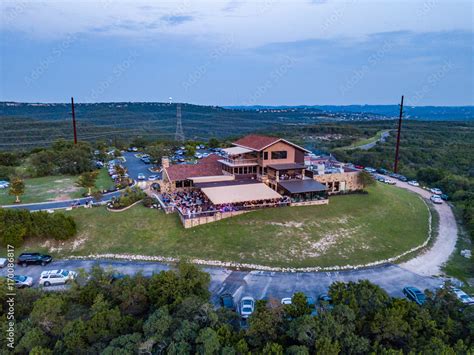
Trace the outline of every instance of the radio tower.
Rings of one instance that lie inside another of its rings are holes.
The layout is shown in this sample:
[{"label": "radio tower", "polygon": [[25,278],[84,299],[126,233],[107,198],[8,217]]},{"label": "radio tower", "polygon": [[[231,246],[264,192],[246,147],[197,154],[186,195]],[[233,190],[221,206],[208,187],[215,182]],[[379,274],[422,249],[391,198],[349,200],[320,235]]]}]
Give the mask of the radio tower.
[{"label": "radio tower", "polygon": [[180,142],[184,142],[185,139],[182,125],[181,106],[182,105],[178,103],[177,106],[177,115],[176,113],[177,120],[175,136],[175,140]]}]

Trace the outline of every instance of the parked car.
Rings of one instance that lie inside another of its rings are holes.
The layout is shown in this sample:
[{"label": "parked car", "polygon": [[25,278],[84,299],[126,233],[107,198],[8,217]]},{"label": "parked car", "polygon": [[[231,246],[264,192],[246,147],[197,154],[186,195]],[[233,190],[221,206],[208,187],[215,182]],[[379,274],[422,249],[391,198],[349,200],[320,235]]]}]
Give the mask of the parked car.
[{"label": "parked car", "polygon": [[18,288],[22,288],[31,287],[33,283],[33,278],[28,276],[19,275],[15,275],[13,278],[13,279],[15,282],[15,287]]},{"label": "parked car", "polygon": [[441,199],[447,201],[449,197],[447,196],[449,195],[444,194],[440,194],[442,195],[439,195]]},{"label": "parked car", "polygon": [[364,166],[358,165],[354,165],[354,168],[361,170],[364,169]]},{"label": "parked car", "polygon": [[292,303],[292,298],[288,297],[284,298],[281,299],[281,304],[284,305],[291,305]]},{"label": "parked car", "polygon": [[8,188],[10,184],[9,183],[8,181],[2,180],[0,182],[0,189],[4,189]]},{"label": "parked car", "polygon": [[40,265],[44,266],[52,261],[52,257],[49,255],[42,254],[38,253],[21,253],[17,259],[17,263],[25,267],[29,265]]},{"label": "parked car", "polygon": [[379,168],[378,170],[377,168],[377,172],[381,174],[385,175],[389,173],[389,171],[383,168]]},{"label": "parked car", "polygon": [[0,268],[2,268],[6,267],[8,263],[8,259],[4,258],[0,258]]},{"label": "parked car", "polygon": [[240,314],[242,318],[247,318],[254,312],[255,308],[255,299],[249,296],[246,296],[241,299],[240,304]]},{"label": "parked car", "polygon": [[403,182],[407,182],[408,180],[405,176],[401,175],[400,175],[396,178],[399,178],[397,179]]},{"label": "parked car", "polygon": [[384,180],[383,182],[390,185],[396,185],[396,182],[394,180],[388,179],[384,179]]},{"label": "parked car", "polygon": [[403,288],[403,294],[410,300],[418,304],[418,305],[422,305],[426,302],[426,297],[424,293],[417,288],[410,286],[406,286],[408,287]]},{"label": "parked car", "polygon": [[374,168],[369,167],[365,167],[364,170],[370,173],[375,173],[376,171],[376,169]]},{"label": "parked car", "polygon": [[73,271],[64,270],[55,270],[43,271],[40,276],[39,285],[47,287],[47,286],[65,284],[72,280],[73,280],[77,277],[77,273]]},{"label": "parked car", "polygon": [[140,180],[145,180],[146,178],[144,174],[143,173],[139,173],[137,177],[139,181]]},{"label": "parked car", "polygon": [[430,198],[431,201],[436,204],[442,204],[443,202],[442,198],[438,195],[432,195]]},{"label": "parked car", "polygon": [[141,159],[143,163],[147,164],[151,164],[151,160],[148,158],[146,157]]},{"label": "parked car", "polygon": [[443,194],[442,190],[441,190],[438,188],[431,188],[429,191],[434,194],[437,195],[441,195]]},{"label": "parked car", "polygon": [[463,304],[472,305],[474,304],[474,297],[470,296],[460,289],[452,287],[451,289],[456,296]]},{"label": "parked car", "polygon": [[148,178],[149,182],[150,181],[158,180],[160,176],[158,175],[150,175]]},{"label": "parked car", "polygon": [[330,310],[334,307],[332,297],[325,293],[318,295],[318,297],[319,305],[323,308]]},{"label": "parked car", "polygon": [[408,184],[412,186],[419,187],[419,183],[418,182],[414,180],[410,180],[409,182],[408,180]]},{"label": "parked car", "polygon": [[235,307],[233,298],[232,294],[228,293],[224,293],[220,295],[220,302],[222,307],[231,310],[235,310]]},{"label": "parked car", "polygon": [[318,313],[316,309],[316,304],[314,298],[310,296],[306,296],[306,299],[308,307],[311,309],[311,315],[313,316],[317,316]]}]

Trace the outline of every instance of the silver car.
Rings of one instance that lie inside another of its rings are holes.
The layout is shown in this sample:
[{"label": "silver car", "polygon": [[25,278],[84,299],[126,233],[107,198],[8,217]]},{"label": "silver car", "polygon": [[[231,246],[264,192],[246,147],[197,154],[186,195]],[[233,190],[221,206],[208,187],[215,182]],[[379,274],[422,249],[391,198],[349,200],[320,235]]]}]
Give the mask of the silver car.
[{"label": "silver car", "polygon": [[16,275],[12,278],[15,282],[15,287],[20,288],[31,287],[33,283],[33,281],[32,277],[20,275]]}]

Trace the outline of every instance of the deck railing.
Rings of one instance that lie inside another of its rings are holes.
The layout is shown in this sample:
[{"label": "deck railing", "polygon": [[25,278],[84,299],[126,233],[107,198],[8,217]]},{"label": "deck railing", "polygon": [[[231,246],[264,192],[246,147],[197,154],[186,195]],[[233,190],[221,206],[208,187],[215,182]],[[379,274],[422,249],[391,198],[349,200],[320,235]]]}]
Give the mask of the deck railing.
[{"label": "deck railing", "polygon": [[256,164],[257,162],[257,158],[245,159],[238,159],[240,158],[234,159],[225,157],[222,159],[221,160],[227,163],[231,164],[235,166],[241,166],[245,165]]}]

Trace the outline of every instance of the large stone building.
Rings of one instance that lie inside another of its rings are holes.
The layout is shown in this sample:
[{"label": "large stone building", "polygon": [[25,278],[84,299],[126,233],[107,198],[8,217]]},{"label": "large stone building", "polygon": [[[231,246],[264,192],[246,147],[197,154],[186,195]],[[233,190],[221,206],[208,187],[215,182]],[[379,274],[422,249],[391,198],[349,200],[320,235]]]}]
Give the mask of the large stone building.
[{"label": "large stone building", "polygon": [[197,164],[178,164],[170,165],[165,157],[163,164],[163,191],[173,191],[177,189],[221,187],[226,185],[230,190],[231,186],[257,183],[262,183],[282,195],[290,196],[295,201],[309,201],[314,199],[318,200],[328,194],[358,190],[362,188],[358,181],[358,171],[347,167],[331,158],[311,158],[311,152],[297,145],[282,138],[258,135],[248,135],[234,142],[232,147],[222,149],[219,154],[212,154],[205,158],[199,160]]}]

